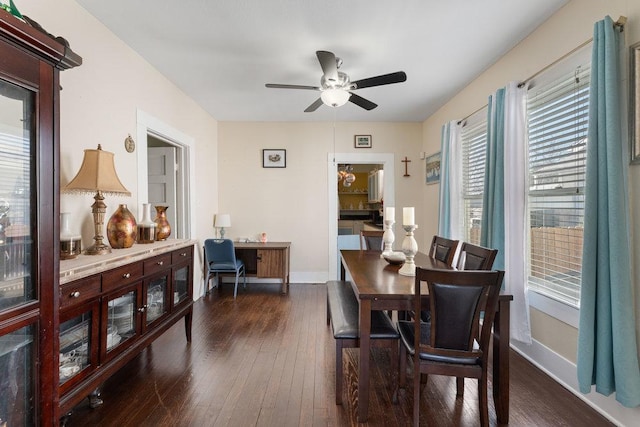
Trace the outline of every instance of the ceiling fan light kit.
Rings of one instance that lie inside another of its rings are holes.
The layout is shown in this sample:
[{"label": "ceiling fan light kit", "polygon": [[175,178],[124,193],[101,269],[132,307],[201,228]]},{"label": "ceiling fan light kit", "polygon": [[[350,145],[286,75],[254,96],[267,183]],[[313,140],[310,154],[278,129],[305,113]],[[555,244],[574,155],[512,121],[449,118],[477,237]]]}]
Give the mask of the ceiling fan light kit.
[{"label": "ceiling fan light kit", "polygon": [[328,106],[335,107],[339,107],[344,105],[350,99],[351,95],[347,90],[341,89],[330,88],[325,90],[321,92],[321,98],[324,104]]},{"label": "ceiling fan light kit", "polygon": [[264,86],[268,88],[291,89],[299,89],[320,91],[320,97],[304,110],[306,112],[313,112],[323,104],[333,107],[339,107],[349,102],[353,103],[366,110],[371,110],[377,107],[376,104],[352,92],[352,91],[364,88],[398,83],[406,81],[407,77],[405,72],[401,71],[359,80],[352,82],[347,74],[338,70],[342,64],[342,59],[336,57],[333,52],[325,51],[315,51],[323,72],[319,87],[313,86],[268,83]]}]

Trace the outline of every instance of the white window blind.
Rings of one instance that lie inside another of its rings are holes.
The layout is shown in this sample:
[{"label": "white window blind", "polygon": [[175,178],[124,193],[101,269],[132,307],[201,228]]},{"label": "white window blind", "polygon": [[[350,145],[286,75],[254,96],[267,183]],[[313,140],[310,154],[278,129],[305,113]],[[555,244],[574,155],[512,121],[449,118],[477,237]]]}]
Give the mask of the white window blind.
[{"label": "white window blind", "polygon": [[466,242],[480,245],[480,225],[482,214],[482,207],[484,187],[484,173],[486,153],[487,127],[486,108],[479,112],[479,119],[474,122],[468,121],[461,130],[462,156],[463,216],[463,235]]},{"label": "white window blind", "polygon": [[530,224],[528,265],[529,269],[529,288],[575,307],[579,306],[582,252],[584,207],[584,194],[589,96],[590,67],[583,65],[553,82],[529,89],[527,106],[528,126],[529,185],[528,206]]}]

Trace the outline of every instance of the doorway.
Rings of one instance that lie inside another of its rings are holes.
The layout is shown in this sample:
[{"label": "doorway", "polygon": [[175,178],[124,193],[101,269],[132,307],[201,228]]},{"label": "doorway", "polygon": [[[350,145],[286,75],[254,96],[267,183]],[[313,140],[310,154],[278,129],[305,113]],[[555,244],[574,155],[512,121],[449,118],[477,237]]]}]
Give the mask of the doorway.
[{"label": "doorway", "polygon": [[138,109],[137,116],[137,131],[138,197],[139,203],[161,203],[170,206],[167,212],[169,221],[172,229],[171,238],[188,239],[196,235],[195,224],[195,213],[191,205],[194,198],[195,151],[194,140],[190,137],[143,112]]},{"label": "doorway", "polygon": [[362,165],[371,164],[380,165],[384,172],[383,182],[384,202],[385,206],[395,206],[394,178],[395,174],[394,166],[395,162],[395,155],[392,153],[367,153],[363,154],[355,153],[328,153],[328,182],[327,193],[328,197],[329,239],[329,264],[328,268],[329,274],[329,280],[338,279],[339,270],[338,230],[339,208],[339,203],[337,191],[338,177],[338,164]]}]

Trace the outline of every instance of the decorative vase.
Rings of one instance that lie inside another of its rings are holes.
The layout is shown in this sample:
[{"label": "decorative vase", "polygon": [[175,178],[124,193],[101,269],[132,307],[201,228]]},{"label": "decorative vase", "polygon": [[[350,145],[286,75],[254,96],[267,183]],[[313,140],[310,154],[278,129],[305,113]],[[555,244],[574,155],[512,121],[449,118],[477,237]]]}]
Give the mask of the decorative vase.
[{"label": "decorative vase", "polygon": [[126,204],[120,204],[118,208],[112,215],[107,224],[107,238],[112,248],[117,249],[128,248],[132,247],[136,240],[136,221],[134,216],[128,209]]},{"label": "decorative vase", "polygon": [[166,240],[170,236],[171,232],[171,227],[167,219],[166,210],[170,207],[166,206],[160,205],[155,207],[157,214],[154,220],[156,227],[156,240],[161,241]]},{"label": "decorative vase", "polygon": [[61,226],[60,233],[60,259],[63,260],[76,258],[81,252],[81,236],[72,233],[69,226],[70,214],[69,212],[62,212],[60,215],[60,222]]},{"label": "decorative vase", "polygon": [[156,226],[155,222],[151,220],[150,207],[152,206],[149,204],[143,204],[143,217],[142,221],[138,223],[137,228],[137,242],[143,244],[152,243],[155,241],[156,233]]}]

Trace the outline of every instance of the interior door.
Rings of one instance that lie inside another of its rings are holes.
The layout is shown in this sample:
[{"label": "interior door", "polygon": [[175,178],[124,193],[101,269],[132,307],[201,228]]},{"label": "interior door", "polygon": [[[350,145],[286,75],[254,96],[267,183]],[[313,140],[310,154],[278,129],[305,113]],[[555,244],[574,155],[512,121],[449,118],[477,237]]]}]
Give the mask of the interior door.
[{"label": "interior door", "polygon": [[[176,185],[176,149],[173,147],[148,147],[148,154],[147,158],[148,166],[148,201],[153,205],[166,205],[170,207],[167,210],[167,218],[173,230],[178,230],[178,224],[176,220],[177,208]],[[177,237],[175,233],[172,231],[172,237]]]}]

